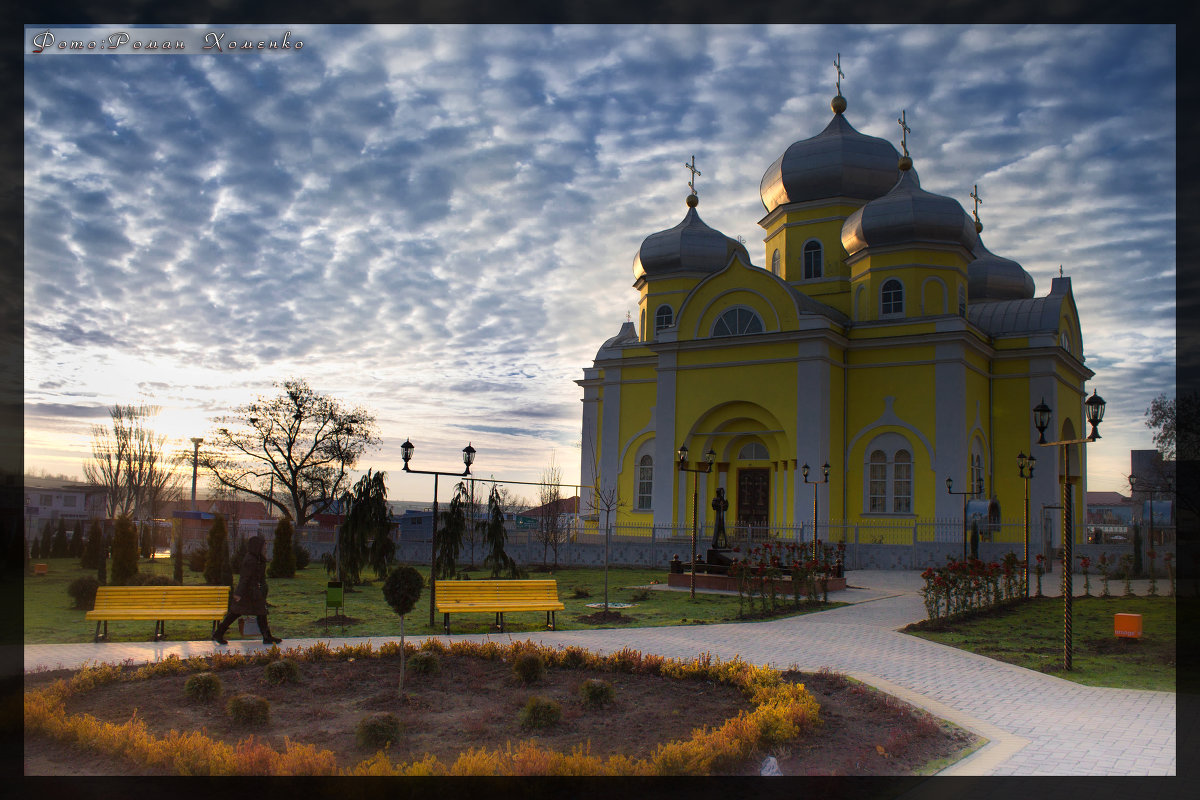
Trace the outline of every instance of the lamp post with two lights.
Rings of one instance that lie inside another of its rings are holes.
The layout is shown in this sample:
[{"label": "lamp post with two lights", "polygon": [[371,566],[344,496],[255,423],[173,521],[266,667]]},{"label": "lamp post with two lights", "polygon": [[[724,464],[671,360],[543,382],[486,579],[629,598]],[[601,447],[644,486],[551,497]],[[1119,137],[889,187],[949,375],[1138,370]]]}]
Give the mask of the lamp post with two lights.
[{"label": "lamp post with two lights", "polygon": [[823,473],[823,480],[819,481],[811,481],[808,479],[809,467],[806,463],[802,465],[802,475],[805,484],[810,484],[814,486],[813,514],[813,560],[820,564],[820,557],[818,551],[818,486],[829,483],[830,466],[827,461],[822,467]]},{"label": "lamp post with two lights", "polygon": [[1087,422],[1091,425],[1091,432],[1087,438],[1046,442],[1044,434],[1050,422],[1052,411],[1045,403],[1044,398],[1033,410],[1034,424],[1039,433],[1038,446],[1062,446],[1063,468],[1062,508],[1063,516],[1062,538],[1063,564],[1062,590],[1064,605],[1064,646],[1063,667],[1067,672],[1072,669],[1073,642],[1072,621],[1073,577],[1073,502],[1072,485],[1074,481],[1070,472],[1070,445],[1085,445],[1099,439],[1098,427],[1104,415],[1105,402],[1095,391],[1084,403]]},{"label": "lamp post with two lights", "polygon": [[462,477],[470,475],[470,470],[475,458],[476,451],[470,444],[462,451],[465,468],[463,472],[457,473],[438,471],[427,471],[410,469],[409,464],[415,449],[414,445],[408,439],[401,445],[404,471],[413,474],[434,475],[433,524],[431,539],[431,570],[429,582],[430,589],[429,622],[431,628],[435,623],[435,602],[437,561],[438,489],[438,477],[444,475],[455,477]]},{"label": "lamp post with two lights", "polygon": [[692,515],[691,556],[690,599],[695,600],[696,565],[698,528],[698,475],[702,473],[706,474],[710,472],[716,457],[715,451],[710,448],[704,455],[704,462],[702,467],[693,468],[688,466],[688,458],[689,452],[685,443],[677,450],[679,472],[693,472]]}]

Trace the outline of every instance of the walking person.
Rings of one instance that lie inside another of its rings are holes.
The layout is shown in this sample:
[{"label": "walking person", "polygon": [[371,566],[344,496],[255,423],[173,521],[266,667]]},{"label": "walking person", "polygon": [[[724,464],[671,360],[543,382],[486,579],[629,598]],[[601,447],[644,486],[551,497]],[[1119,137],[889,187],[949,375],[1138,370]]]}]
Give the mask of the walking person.
[{"label": "walking person", "polygon": [[256,535],[247,540],[247,551],[241,566],[240,578],[237,587],[234,591],[228,612],[218,626],[212,637],[215,642],[224,645],[229,644],[224,637],[227,630],[238,617],[245,615],[255,616],[265,644],[276,644],[282,642],[281,638],[274,637],[270,631],[267,618],[267,604],[266,599],[268,590],[265,578],[266,559],[264,553],[265,544],[262,537]]}]

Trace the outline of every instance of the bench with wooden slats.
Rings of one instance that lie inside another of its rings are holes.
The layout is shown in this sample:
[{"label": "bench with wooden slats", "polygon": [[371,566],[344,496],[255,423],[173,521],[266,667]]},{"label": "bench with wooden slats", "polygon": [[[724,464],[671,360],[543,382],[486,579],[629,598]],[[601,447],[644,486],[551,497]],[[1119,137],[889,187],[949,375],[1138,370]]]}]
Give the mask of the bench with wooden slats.
[{"label": "bench with wooden slats", "polygon": [[165,620],[211,620],[214,630],[227,611],[230,590],[228,586],[144,586],[103,586],[98,588],[93,609],[85,614],[86,619],[96,621],[95,641],[108,638],[108,620],[155,620],[154,640],[165,638]]},{"label": "bench with wooden slats", "polygon": [[444,615],[445,633],[450,633],[450,613],[479,612],[495,613],[501,633],[504,629],[504,613],[519,611],[545,611],[547,615],[547,625],[552,631],[555,626],[555,611],[564,609],[564,604],[558,599],[557,582],[552,580],[438,580],[435,585],[436,609]]}]

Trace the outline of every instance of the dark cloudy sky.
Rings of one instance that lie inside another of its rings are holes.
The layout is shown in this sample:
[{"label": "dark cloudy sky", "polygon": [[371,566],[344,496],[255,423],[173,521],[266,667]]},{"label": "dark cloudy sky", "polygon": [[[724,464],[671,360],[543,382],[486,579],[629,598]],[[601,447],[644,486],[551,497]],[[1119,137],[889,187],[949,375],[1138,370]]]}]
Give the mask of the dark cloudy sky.
[{"label": "dark cloudy sky", "polygon": [[[695,154],[703,220],[728,235],[744,237],[755,264],[764,264],[758,180],[790,143],[818,134],[829,121],[839,52],[849,121],[861,132],[899,142],[898,115],[907,113],[909,146],[924,189],[952,196],[968,209],[977,183],[986,247],[1025,266],[1043,296],[1060,267],[1073,280],[1094,387],[1109,401],[1102,442],[1089,448],[1090,490],[1123,490],[1129,449],[1153,446],[1141,416],[1155,394],[1175,392],[1176,44],[1172,26],[806,26],[352,27],[289,26],[303,50],[187,55],[25,55],[24,68],[25,216],[25,467],[80,475],[91,430],[113,403],[148,402],[162,407],[158,426],[181,443],[210,429],[213,420],[291,376],[377,414],[383,442],[361,465],[398,473],[403,439],[416,443],[419,468],[453,468],[468,440],[478,449],[477,474],[534,481],[553,457],[572,481],[578,477],[582,370],[637,304],[630,263],[643,238],[682,220],[689,174],[682,165]],[[417,478],[392,478],[393,498],[423,497]]]}]

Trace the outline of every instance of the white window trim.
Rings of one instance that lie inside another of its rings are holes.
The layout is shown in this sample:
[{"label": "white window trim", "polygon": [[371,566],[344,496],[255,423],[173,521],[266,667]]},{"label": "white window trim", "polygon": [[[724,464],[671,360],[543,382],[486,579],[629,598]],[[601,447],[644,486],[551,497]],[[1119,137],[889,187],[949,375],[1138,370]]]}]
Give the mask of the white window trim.
[{"label": "white window trim", "polygon": [[[864,452],[862,498],[862,512],[864,516],[874,517],[915,518],[916,482],[916,448],[900,433],[884,433],[874,438],[867,446]],[[895,511],[897,474],[896,476],[896,455],[901,451],[907,452],[909,460],[908,495],[909,511]],[[876,452],[882,452],[884,456],[884,478],[883,511],[871,510],[871,456]]]},{"label": "white window trim", "polygon": [[[903,282],[897,278],[887,278],[880,287],[879,298],[879,318],[884,319],[904,318],[905,314],[906,292]],[[884,311],[884,293],[887,286],[894,281],[900,285],[900,309],[897,311]]]},{"label": "white window trim", "polygon": [[[824,278],[824,245],[819,239],[811,238],[804,242],[801,248],[801,257],[800,261],[801,275],[803,280],[819,280]],[[809,244],[817,244],[818,262],[816,266],[819,273],[810,277],[807,268],[807,249]]]},{"label": "white window trim", "polygon": [[[735,338],[739,336],[752,335],[756,335],[767,331],[762,315],[751,307],[743,305],[736,305],[724,308],[714,321],[710,329],[709,338]],[[735,311],[745,311],[751,314],[757,320],[762,330],[756,332],[723,334],[719,335],[715,333],[716,326],[729,314]]]},{"label": "white window trim", "polygon": [[[654,318],[654,328],[655,332],[669,328],[674,327],[675,321],[674,309],[668,304],[665,303],[658,306],[655,311]],[[659,320],[660,314],[665,308],[668,313],[669,321],[665,324],[660,325]]]}]

